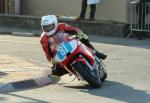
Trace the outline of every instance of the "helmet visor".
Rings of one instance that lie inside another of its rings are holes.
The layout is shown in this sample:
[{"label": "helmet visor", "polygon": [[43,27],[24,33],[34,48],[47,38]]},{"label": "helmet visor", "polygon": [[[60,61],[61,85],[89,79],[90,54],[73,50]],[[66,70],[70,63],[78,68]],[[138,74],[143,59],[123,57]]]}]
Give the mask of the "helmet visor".
[{"label": "helmet visor", "polygon": [[48,32],[52,31],[55,27],[55,25],[53,24],[49,25],[47,25],[43,26],[43,30],[46,32]]}]

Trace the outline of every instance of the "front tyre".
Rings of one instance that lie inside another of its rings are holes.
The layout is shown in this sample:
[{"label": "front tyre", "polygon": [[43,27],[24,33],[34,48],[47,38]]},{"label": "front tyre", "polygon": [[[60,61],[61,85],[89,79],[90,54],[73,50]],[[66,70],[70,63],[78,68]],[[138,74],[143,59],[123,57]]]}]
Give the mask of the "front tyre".
[{"label": "front tyre", "polygon": [[97,71],[95,72],[89,69],[87,65],[86,65],[81,62],[77,62],[73,64],[74,69],[83,77],[83,79],[87,81],[92,87],[96,88],[100,88],[101,86],[101,80],[99,76]]},{"label": "front tyre", "polygon": [[105,80],[107,77],[107,73],[105,69],[105,67],[106,67],[102,61],[101,61],[99,65],[99,69],[98,67],[101,79],[101,81],[105,81]]}]

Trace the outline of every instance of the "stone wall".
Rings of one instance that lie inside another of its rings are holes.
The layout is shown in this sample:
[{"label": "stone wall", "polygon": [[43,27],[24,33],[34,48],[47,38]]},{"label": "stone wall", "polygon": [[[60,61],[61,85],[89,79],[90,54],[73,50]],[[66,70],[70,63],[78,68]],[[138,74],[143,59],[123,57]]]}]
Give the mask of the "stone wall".
[{"label": "stone wall", "polygon": [[[78,27],[86,33],[88,34],[99,35],[109,36],[122,37],[123,35],[123,28],[125,24],[117,22],[109,21],[84,21],[78,22],[72,19],[70,19],[58,18],[59,22],[64,22],[76,27]],[[25,16],[9,15],[2,15],[1,13],[0,18],[0,26],[12,27],[23,28],[34,30],[39,30],[41,29],[40,24],[41,17],[29,16]]]}]

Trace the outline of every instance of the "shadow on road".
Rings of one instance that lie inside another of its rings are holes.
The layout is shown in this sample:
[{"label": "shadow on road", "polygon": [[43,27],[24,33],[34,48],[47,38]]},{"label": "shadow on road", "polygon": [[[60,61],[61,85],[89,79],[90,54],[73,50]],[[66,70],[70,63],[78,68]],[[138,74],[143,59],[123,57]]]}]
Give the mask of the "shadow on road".
[{"label": "shadow on road", "polygon": [[142,48],[146,49],[150,49],[150,45],[149,47],[150,43],[150,40],[149,39],[145,40],[141,40],[131,39],[119,38],[111,37],[107,37],[95,35],[94,36],[90,35],[89,34],[89,38],[91,42],[100,43],[111,44],[116,45],[120,45],[132,47]]},{"label": "shadow on road", "polygon": [[64,86],[69,88],[82,89],[79,91],[83,92],[88,93],[95,96],[99,96],[112,99],[121,101],[129,103],[149,103],[150,101],[150,93],[147,92],[149,91],[139,90],[132,87],[118,82],[111,81],[108,81],[104,82],[104,83],[100,89],[92,89],[91,87],[87,86]]},{"label": "shadow on road", "polygon": [[0,70],[0,78],[4,76],[8,75],[8,73],[2,72]]}]

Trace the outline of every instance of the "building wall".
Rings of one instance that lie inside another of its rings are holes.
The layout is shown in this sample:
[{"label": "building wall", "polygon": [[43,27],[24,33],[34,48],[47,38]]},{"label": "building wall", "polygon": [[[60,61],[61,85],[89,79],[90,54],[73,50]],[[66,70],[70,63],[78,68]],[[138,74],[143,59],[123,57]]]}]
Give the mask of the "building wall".
[{"label": "building wall", "polygon": [[21,4],[23,0],[0,0],[0,13],[5,14],[14,14],[18,15],[22,12],[19,12],[23,9],[21,7],[20,9],[20,4]]},{"label": "building wall", "polygon": [[102,0],[101,4],[98,4],[97,8],[96,17],[96,18],[104,20],[111,20],[121,22],[127,22],[127,1],[129,0]]},{"label": "building wall", "polygon": [[[24,0],[24,13],[30,15],[37,15],[41,16],[42,15],[53,14],[61,16],[73,16],[78,17],[80,13],[81,8],[81,4],[82,0]],[[127,19],[127,1],[129,0],[101,0],[103,1],[99,4],[97,4],[97,9],[96,13],[95,18],[99,20],[111,20],[121,22],[125,22],[129,21]],[[86,18],[90,17],[89,16],[90,7],[88,7],[87,14],[86,13]]]},{"label": "building wall", "polygon": [[25,1],[25,6],[26,4],[24,11],[26,8],[26,14],[33,15],[42,15],[51,14],[62,15],[71,16],[69,15],[75,16],[79,14],[80,10],[80,5],[81,7],[80,2],[82,0],[25,0],[24,3]]}]

